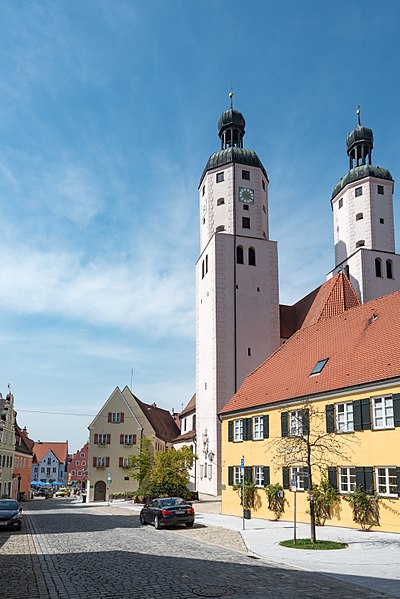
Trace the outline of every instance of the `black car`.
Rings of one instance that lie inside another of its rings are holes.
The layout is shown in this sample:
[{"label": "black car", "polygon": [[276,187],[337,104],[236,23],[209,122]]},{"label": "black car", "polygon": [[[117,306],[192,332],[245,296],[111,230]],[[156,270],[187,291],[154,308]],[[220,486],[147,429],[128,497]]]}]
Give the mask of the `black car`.
[{"label": "black car", "polygon": [[149,504],[144,506],[140,513],[140,520],[141,524],[154,523],[155,528],[158,529],[163,526],[170,526],[180,524],[185,524],[187,528],[193,526],[195,517],[195,513],[192,505],[187,502],[183,499],[178,497],[170,497],[168,498],[157,498],[152,500]]},{"label": "black car", "polygon": [[21,530],[22,520],[22,509],[17,501],[12,499],[0,499],[0,528],[5,528],[10,527],[17,530]]}]

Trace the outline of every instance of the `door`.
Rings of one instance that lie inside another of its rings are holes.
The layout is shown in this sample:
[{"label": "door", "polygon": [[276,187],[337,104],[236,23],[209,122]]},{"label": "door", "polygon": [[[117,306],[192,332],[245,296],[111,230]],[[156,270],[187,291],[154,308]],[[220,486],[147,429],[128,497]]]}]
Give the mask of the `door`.
[{"label": "door", "polygon": [[103,481],[98,481],[95,483],[94,492],[94,501],[105,501],[106,499],[106,483]]}]

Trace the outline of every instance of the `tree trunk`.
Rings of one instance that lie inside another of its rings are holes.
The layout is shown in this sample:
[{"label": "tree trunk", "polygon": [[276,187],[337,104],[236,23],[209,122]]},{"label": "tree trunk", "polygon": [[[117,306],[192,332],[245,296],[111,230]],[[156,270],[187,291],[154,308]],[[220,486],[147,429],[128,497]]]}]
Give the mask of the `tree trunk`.
[{"label": "tree trunk", "polygon": [[309,489],[309,493],[310,515],[310,539],[313,545],[316,541],[316,533],[315,514],[315,510],[313,490],[313,485],[311,463],[311,448],[309,440],[309,432],[308,430],[307,449],[307,463],[308,467]]}]

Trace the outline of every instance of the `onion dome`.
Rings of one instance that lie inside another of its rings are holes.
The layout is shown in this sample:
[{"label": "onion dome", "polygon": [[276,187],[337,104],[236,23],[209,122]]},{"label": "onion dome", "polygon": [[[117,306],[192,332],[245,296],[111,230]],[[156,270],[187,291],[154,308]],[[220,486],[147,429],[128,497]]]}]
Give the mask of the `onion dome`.
[{"label": "onion dome", "polygon": [[218,122],[218,133],[220,137],[226,129],[236,128],[242,131],[242,137],[245,132],[245,127],[246,123],[244,117],[240,111],[236,110],[231,107],[227,110],[222,113],[220,118]]},{"label": "onion dome", "polygon": [[359,125],[348,135],[346,141],[347,151],[348,155],[356,145],[363,145],[373,148],[373,134],[372,129]]}]

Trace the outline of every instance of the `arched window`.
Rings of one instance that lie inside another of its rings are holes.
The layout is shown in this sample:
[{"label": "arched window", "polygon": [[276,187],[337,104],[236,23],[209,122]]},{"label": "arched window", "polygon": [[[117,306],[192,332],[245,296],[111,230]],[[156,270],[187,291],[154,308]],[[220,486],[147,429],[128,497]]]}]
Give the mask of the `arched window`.
[{"label": "arched window", "polygon": [[221,225],[217,227],[216,230],[217,233],[225,231],[225,226],[223,225]]},{"label": "arched window", "polygon": [[205,274],[209,273],[208,272],[208,255],[206,255],[205,260]]},{"label": "arched window", "polygon": [[345,273],[348,279],[350,279],[350,272],[349,265],[346,265],[345,268]]},{"label": "arched window", "polygon": [[386,263],[386,275],[388,279],[393,279],[393,275],[392,262],[391,260],[387,260]]},{"label": "arched window", "polygon": [[255,266],[256,264],[256,254],[254,248],[250,247],[248,251],[248,261],[249,265]]},{"label": "arched window", "polygon": [[382,277],[381,259],[380,258],[376,258],[375,261],[375,272],[377,277]]},{"label": "arched window", "polygon": [[236,257],[238,265],[239,264],[244,264],[244,258],[243,247],[241,246],[237,246],[236,253]]},{"label": "arched window", "polygon": [[205,272],[204,263],[204,259],[202,262],[202,278],[204,278]]},{"label": "arched window", "polygon": [[363,219],[363,213],[361,212],[359,213],[357,213],[356,216],[356,221]]},{"label": "arched window", "polygon": [[356,248],[362,247],[365,246],[365,240],[360,240],[356,242]]},{"label": "arched window", "polygon": [[225,204],[225,202],[224,198],[220,198],[218,199],[217,200],[217,206],[219,206]]}]

